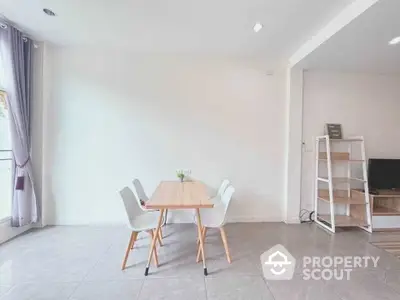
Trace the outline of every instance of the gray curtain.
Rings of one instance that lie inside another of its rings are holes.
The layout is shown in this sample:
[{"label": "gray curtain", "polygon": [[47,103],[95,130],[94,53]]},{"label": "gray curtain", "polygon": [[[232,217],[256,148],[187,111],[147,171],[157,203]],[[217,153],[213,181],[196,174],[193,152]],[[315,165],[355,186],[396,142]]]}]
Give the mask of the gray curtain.
[{"label": "gray curtain", "polygon": [[38,220],[39,205],[35,196],[33,180],[33,172],[31,160],[31,111],[32,89],[32,58],[33,42],[12,26],[7,26],[7,28],[0,28],[0,52],[4,75],[1,82],[7,93],[7,99],[10,110],[10,123],[12,142],[12,147],[14,158],[14,169],[13,175],[14,179],[12,209],[12,226],[18,227],[39,221]]}]

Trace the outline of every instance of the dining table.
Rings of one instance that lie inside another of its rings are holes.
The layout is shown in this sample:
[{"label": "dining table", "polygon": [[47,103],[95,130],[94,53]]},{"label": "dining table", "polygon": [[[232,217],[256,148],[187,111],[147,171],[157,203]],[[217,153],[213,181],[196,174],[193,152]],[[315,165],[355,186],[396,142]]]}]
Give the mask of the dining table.
[{"label": "dining table", "polygon": [[148,276],[151,263],[154,251],[156,251],[157,238],[159,235],[163,222],[163,218],[165,210],[181,210],[186,209],[195,211],[197,227],[197,231],[200,250],[202,256],[204,275],[207,276],[208,274],[206,263],[205,254],[204,240],[202,237],[202,227],[200,209],[210,209],[214,207],[207,192],[207,188],[205,184],[200,181],[162,181],[160,183],[151,197],[145,204],[146,209],[159,210],[160,215],[158,221],[156,231],[153,236],[149,253],[148,260],[145,271],[145,276]]}]

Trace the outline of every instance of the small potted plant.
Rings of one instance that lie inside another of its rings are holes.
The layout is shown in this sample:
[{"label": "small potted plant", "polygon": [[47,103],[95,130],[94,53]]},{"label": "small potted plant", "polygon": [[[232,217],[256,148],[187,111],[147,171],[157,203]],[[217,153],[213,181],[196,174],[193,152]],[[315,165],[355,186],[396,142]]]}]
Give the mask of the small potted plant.
[{"label": "small potted plant", "polygon": [[182,183],[184,180],[185,174],[184,170],[180,169],[181,170],[177,170],[176,173],[177,176],[180,180]]}]

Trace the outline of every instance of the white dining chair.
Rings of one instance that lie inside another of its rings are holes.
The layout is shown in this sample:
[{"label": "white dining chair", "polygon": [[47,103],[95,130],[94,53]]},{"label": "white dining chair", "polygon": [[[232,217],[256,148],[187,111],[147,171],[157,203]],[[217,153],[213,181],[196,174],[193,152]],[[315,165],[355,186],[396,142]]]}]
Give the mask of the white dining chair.
[{"label": "white dining chair", "polygon": [[149,199],[145,192],[143,187],[141,183],[138,179],[134,179],[133,182],[133,183],[137,196],[139,199],[141,203],[146,203]]},{"label": "white dining chair", "polygon": [[230,185],[230,181],[228,179],[224,179],[221,184],[219,188],[218,189],[216,196],[211,199],[212,202],[214,203],[220,201],[221,199],[222,194],[225,192],[226,188]]},{"label": "white dining chair", "polygon": [[[139,179],[134,179],[133,182],[134,187],[137,195],[139,199],[141,204],[145,204],[149,199],[145,192],[143,187]],[[168,210],[166,208],[164,219],[164,224],[162,225],[166,225],[167,221],[168,214]],[[161,235],[162,237],[162,234]]]},{"label": "white dining chair", "polygon": [[[210,199],[213,204],[215,205],[221,202],[221,197],[224,192],[225,192],[226,188],[230,185],[230,181],[228,179],[224,179],[221,183],[216,195]],[[194,212],[193,217],[195,221],[196,219],[196,215]],[[199,239],[197,239],[197,243],[199,243]]]},{"label": "white dining chair", "polygon": [[[130,238],[129,243],[125,255],[122,266],[122,270],[124,270],[129,256],[130,251],[133,247],[139,233],[140,232],[149,232],[152,237],[153,237],[154,232],[157,227],[159,215],[158,211],[147,211],[143,209],[135,195],[131,189],[125,186],[120,192],[128,219],[128,225],[132,232]],[[158,260],[157,251],[154,251],[153,257],[157,267],[158,265]],[[161,240],[157,239],[160,244],[161,246]]]},{"label": "white dining chair", "polygon": [[[229,205],[231,201],[233,193],[235,192],[235,188],[229,184],[228,186],[222,194],[220,203],[214,204],[214,207],[210,209],[200,209],[201,220],[203,228],[202,231],[202,238],[205,242],[207,231],[210,228],[218,228],[220,231],[222,240],[227,258],[228,262],[231,263],[231,256],[229,250],[226,233],[225,234],[224,226],[226,222],[226,217]],[[197,263],[200,259],[201,250],[199,245],[197,256]]]}]

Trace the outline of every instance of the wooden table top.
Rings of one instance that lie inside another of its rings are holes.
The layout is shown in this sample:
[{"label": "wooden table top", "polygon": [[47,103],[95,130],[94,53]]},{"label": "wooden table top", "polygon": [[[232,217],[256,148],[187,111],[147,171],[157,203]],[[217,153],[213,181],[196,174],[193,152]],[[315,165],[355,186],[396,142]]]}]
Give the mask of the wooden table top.
[{"label": "wooden table top", "polygon": [[159,185],[150,199],[146,203],[145,207],[149,209],[179,209],[202,208],[211,208],[214,206],[210,200],[206,186],[202,182],[196,181],[187,182],[171,181],[162,181]]}]

